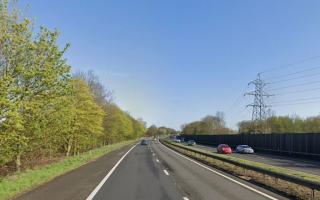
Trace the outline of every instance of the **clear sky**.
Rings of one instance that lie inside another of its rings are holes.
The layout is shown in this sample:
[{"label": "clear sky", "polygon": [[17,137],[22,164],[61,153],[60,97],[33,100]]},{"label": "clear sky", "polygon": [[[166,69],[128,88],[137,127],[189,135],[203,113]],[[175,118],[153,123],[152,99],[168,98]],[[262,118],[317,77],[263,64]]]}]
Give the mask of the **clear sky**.
[{"label": "clear sky", "polygon": [[[141,117],[150,124],[163,125],[179,129],[181,124],[202,118],[208,114],[214,114],[218,110],[225,112],[228,126],[235,127],[238,120],[250,119],[250,110],[244,110],[245,104],[252,100],[242,96],[248,82],[254,79],[258,72],[275,67],[292,63],[305,58],[320,55],[320,1],[316,0],[258,0],[157,0],[56,0],[52,1],[36,0],[19,0],[22,8],[29,4],[27,15],[33,17],[37,26],[42,25],[52,28],[57,28],[61,33],[60,44],[71,43],[71,49],[67,52],[66,57],[73,70],[94,70],[107,87],[114,90],[118,105],[136,117]],[[302,116],[318,115],[320,111],[320,103],[274,107],[274,111],[280,115],[297,113]],[[291,66],[272,71],[271,76],[290,73],[308,68],[319,62],[315,59],[311,62],[302,62],[295,66]],[[285,101],[307,97],[320,97],[319,90],[309,94],[297,95],[293,97],[283,96],[276,96],[274,102]],[[310,73],[320,73],[320,69],[310,70]],[[316,83],[302,89],[317,87]],[[285,82],[284,84],[291,85],[296,82]],[[276,90],[272,92],[284,92],[288,90]],[[312,79],[320,80],[319,76]],[[265,73],[266,78],[270,74]]]}]

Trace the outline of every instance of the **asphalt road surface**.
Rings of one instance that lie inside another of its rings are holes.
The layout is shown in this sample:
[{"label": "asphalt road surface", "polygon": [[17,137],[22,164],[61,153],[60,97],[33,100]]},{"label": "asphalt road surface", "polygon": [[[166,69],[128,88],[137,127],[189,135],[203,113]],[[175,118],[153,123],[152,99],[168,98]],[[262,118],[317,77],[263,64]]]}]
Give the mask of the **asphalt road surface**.
[{"label": "asphalt road surface", "polygon": [[111,175],[110,172],[94,191],[92,196],[94,200],[242,200],[255,199],[253,200],[278,199],[287,199],[276,194],[237,178],[198,163],[171,150],[156,141],[151,144],[146,146],[138,145],[128,153],[114,170]]},{"label": "asphalt road surface", "polygon": [[113,167],[118,160],[130,149],[132,145],[127,146],[115,151],[113,151],[101,157],[94,161],[82,166],[63,175],[57,177],[47,183],[40,186],[15,198],[15,200],[83,200],[87,198],[97,185]]},{"label": "asphalt road surface", "polygon": [[[300,171],[317,175],[320,175],[320,161],[310,160],[305,160],[301,159],[282,156],[267,154],[260,153],[250,154],[246,154],[232,153],[230,156],[239,158],[253,161],[271,165],[275,166],[282,167],[298,171]],[[217,152],[216,148],[204,145],[197,145],[193,146],[201,149],[208,150],[215,153]]]}]

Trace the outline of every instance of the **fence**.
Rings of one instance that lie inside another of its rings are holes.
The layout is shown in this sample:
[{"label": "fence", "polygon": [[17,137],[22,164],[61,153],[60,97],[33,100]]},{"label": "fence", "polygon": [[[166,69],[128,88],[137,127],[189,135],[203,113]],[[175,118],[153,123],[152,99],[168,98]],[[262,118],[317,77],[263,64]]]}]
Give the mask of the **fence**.
[{"label": "fence", "polygon": [[240,144],[246,144],[252,146],[255,150],[278,154],[282,154],[296,156],[314,158],[320,158],[320,133],[290,133],[286,134],[248,134],[226,135],[186,135],[180,136],[188,140],[195,140],[198,144],[215,145],[223,143],[228,144],[233,147]]}]

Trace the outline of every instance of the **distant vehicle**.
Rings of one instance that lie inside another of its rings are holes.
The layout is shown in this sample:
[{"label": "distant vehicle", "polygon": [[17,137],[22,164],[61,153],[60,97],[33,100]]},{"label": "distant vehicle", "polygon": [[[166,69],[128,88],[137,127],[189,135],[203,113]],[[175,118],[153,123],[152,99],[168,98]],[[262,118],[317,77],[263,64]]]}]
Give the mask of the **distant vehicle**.
[{"label": "distant vehicle", "polygon": [[148,145],[148,141],[144,139],[142,140],[141,140],[140,144],[143,145]]},{"label": "distant vehicle", "polygon": [[182,136],[180,139],[181,142],[185,142],[185,140]]},{"label": "distant vehicle", "polygon": [[232,152],[232,151],[231,147],[226,144],[222,144],[218,145],[217,149],[217,153],[226,154],[231,154]]},{"label": "distant vehicle", "polygon": [[177,136],[176,135],[171,135],[169,136],[170,140],[171,140],[174,141],[172,140],[177,139]]},{"label": "distant vehicle", "polygon": [[196,142],[193,140],[189,140],[187,143],[188,146],[192,146],[196,145]]},{"label": "distant vehicle", "polygon": [[179,139],[175,139],[177,138],[173,139],[173,142],[180,143],[181,143],[181,140]]},{"label": "distant vehicle", "polygon": [[250,154],[254,153],[254,151],[250,146],[246,145],[238,145],[235,150],[237,153],[245,153]]}]

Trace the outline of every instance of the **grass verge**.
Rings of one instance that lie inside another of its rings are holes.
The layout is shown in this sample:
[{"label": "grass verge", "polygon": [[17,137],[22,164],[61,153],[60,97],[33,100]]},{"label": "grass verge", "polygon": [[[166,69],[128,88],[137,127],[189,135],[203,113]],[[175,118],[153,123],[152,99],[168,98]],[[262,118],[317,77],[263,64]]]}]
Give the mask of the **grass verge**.
[{"label": "grass verge", "polygon": [[126,145],[131,144],[136,141],[134,140],[130,141],[126,141],[106,146],[89,151],[76,156],[68,157],[58,162],[47,165],[30,170],[27,170],[19,174],[15,174],[10,176],[0,178],[0,200],[9,199],[23,192],[25,192],[42,184],[51,180],[56,177],[79,167],[83,165],[100,157],[105,154],[118,149]]}]

